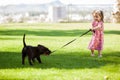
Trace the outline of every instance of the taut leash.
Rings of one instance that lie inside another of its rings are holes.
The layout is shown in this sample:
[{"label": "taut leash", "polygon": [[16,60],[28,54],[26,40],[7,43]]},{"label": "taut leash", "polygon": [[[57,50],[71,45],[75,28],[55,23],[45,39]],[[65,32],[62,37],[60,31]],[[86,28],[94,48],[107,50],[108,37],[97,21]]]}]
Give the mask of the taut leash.
[{"label": "taut leash", "polygon": [[86,34],[92,30],[90,28],[89,30],[85,32],[78,37],[72,40],[61,47],[60,48],[53,51],[51,52],[53,53],[62,48],[63,48],[76,40],[80,37],[84,36]]}]

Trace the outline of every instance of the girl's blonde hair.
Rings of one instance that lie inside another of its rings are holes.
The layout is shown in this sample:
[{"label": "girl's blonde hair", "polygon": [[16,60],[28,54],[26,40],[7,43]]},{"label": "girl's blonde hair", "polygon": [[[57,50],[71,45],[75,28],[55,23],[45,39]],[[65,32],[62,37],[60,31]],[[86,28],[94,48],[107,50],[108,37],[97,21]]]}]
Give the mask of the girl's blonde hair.
[{"label": "girl's blonde hair", "polygon": [[99,10],[95,10],[91,13],[94,14],[96,14],[100,16],[102,21],[104,22],[104,16],[103,11]]}]

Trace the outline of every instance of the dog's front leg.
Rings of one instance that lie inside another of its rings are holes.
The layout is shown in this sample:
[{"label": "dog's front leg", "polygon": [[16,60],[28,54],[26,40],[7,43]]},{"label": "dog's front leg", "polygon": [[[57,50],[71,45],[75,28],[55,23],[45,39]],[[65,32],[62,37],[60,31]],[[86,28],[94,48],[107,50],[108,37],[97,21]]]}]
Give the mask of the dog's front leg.
[{"label": "dog's front leg", "polygon": [[37,57],[38,62],[41,63],[42,63],[41,60],[41,58],[39,57]]}]

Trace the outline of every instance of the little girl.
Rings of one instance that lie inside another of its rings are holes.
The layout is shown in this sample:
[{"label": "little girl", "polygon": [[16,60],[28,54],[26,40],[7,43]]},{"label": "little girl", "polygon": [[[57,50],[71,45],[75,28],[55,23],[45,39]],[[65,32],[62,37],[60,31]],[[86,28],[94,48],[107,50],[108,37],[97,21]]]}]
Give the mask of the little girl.
[{"label": "little girl", "polygon": [[94,12],[93,10],[92,16],[93,14],[94,21],[92,22],[92,26],[91,30],[93,34],[93,35],[88,47],[91,51],[91,56],[94,56],[94,50],[98,50],[98,56],[101,57],[102,57],[102,53],[104,38],[103,39],[104,31],[103,33],[104,29],[104,25],[103,27],[104,20],[103,22],[104,17],[103,12],[100,10],[95,10]]}]

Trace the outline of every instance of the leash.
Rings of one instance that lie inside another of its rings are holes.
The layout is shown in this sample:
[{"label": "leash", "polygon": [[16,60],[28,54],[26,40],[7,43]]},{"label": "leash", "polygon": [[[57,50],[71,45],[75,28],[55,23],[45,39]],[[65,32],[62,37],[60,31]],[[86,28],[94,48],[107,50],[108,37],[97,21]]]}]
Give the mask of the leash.
[{"label": "leash", "polygon": [[53,53],[62,48],[63,48],[76,40],[80,37],[84,36],[86,34],[92,30],[90,28],[89,30],[85,32],[78,37],[72,40],[61,47],[60,48],[53,51],[51,52]]}]

